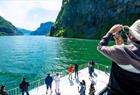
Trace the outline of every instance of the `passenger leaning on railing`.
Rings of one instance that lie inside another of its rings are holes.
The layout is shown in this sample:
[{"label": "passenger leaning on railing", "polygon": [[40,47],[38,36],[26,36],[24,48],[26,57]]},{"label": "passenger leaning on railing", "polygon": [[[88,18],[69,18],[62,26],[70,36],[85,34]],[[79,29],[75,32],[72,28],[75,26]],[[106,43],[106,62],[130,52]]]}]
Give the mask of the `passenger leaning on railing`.
[{"label": "passenger leaning on railing", "polygon": [[[122,25],[118,24],[119,25],[114,25],[109,31],[102,39],[100,42],[98,48],[97,46],[98,51],[99,51],[105,56],[113,61],[111,74],[110,76],[110,80],[109,84],[110,88],[108,94],[109,95],[140,95],[140,20],[138,20],[130,27],[123,27]],[[129,32],[127,33],[126,34],[128,41],[128,45],[123,45],[125,44],[119,45],[108,46],[109,41],[114,33],[118,33],[123,30],[126,30],[122,32]]]}]

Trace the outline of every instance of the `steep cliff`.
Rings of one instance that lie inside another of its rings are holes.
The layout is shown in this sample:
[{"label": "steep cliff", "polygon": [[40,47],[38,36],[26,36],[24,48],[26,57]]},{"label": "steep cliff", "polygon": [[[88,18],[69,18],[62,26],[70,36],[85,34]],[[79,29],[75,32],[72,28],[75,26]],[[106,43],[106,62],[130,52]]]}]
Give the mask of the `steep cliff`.
[{"label": "steep cliff", "polygon": [[113,24],[120,23],[126,25],[131,25],[134,21],[140,17],[140,0],[63,0],[62,5],[62,7],[56,21],[54,25],[51,29],[51,31],[50,35],[53,36],[73,37],[76,38],[96,38],[98,39],[104,35]]},{"label": "steep cliff", "polygon": [[47,35],[50,31],[51,27],[53,26],[54,22],[47,22],[45,23],[41,23],[39,28],[36,28],[38,29],[32,32],[31,31],[31,35]]},{"label": "steep cliff", "polygon": [[5,35],[24,35],[19,31],[18,30],[13,24],[12,26],[12,23],[6,20],[2,17],[0,15],[0,36]]}]

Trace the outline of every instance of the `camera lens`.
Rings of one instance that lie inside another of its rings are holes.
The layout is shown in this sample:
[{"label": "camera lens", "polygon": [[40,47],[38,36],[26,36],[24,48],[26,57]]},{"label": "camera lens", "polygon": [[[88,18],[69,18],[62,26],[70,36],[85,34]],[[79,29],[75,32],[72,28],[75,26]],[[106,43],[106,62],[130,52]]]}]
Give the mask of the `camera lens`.
[{"label": "camera lens", "polygon": [[129,31],[129,27],[127,26],[123,26],[123,31],[126,33],[130,32]]}]

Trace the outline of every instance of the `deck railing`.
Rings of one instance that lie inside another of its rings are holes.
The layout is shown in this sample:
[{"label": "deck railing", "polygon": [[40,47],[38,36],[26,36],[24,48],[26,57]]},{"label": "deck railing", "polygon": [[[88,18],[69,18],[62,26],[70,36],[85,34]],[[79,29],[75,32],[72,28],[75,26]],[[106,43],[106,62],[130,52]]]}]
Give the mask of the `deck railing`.
[{"label": "deck railing", "polygon": [[111,68],[111,66],[107,66],[100,64],[95,64],[95,68],[99,70],[103,71],[108,74],[110,74]]},{"label": "deck railing", "polygon": [[[33,89],[40,86],[45,84],[45,77],[31,82],[30,83],[29,90]],[[8,93],[8,95],[19,95],[21,93],[21,89],[20,91],[19,87],[18,87],[11,89],[7,91]],[[56,72],[52,72],[51,74],[53,77],[55,73],[56,75]],[[61,74],[61,73],[60,72],[60,74]]]},{"label": "deck railing", "polygon": [[[43,78],[42,78],[38,80],[34,81],[30,83],[29,90],[33,89],[45,84],[44,81],[45,81],[45,77]],[[95,68],[99,70],[103,71],[107,74],[111,73],[110,72],[111,67],[110,66],[106,66],[101,64],[95,64]],[[11,89],[7,91],[8,93],[8,95],[19,95],[21,92],[19,88],[20,87],[16,87],[16,88]],[[51,74],[53,75],[57,72],[56,71]]]}]

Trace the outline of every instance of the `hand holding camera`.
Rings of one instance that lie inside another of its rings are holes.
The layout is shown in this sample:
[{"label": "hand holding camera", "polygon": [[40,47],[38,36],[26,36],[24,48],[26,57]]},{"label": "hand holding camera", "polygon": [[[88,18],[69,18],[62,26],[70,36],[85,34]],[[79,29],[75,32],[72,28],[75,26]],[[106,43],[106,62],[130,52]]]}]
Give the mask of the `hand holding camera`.
[{"label": "hand holding camera", "polygon": [[113,26],[109,31],[109,32],[113,34],[119,32],[123,29],[123,25],[119,24],[117,24]]},{"label": "hand holding camera", "polygon": [[[122,35],[122,37],[127,38],[128,36],[129,31],[129,27],[127,26],[125,26],[118,24],[116,25],[115,25],[111,28],[109,32],[113,34],[113,35],[116,39],[121,37]],[[124,36],[125,36],[126,37],[124,37]]]}]

